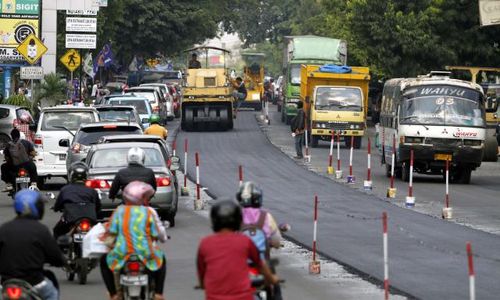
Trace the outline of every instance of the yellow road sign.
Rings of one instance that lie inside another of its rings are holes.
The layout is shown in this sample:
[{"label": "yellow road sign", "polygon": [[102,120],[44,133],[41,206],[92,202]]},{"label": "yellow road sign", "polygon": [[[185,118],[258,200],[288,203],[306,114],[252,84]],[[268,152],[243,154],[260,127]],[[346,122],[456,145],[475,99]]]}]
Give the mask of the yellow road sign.
[{"label": "yellow road sign", "polygon": [[81,57],[78,51],[74,49],[70,49],[60,58],[60,62],[64,65],[65,65],[67,69],[71,72],[75,71],[80,65],[81,63]]},{"label": "yellow road sign", "polygon": [[47,52],[47,48],[34,34],[30,34],[16,49],[25,59],[29,64],[34,64]]}]

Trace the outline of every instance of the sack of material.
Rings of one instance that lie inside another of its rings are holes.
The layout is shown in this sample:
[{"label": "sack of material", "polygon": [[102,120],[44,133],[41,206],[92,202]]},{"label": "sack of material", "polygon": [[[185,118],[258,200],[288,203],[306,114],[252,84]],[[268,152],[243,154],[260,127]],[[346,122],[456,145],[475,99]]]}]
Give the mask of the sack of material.
[{"label": "sack of material", "polygon": [[27,162],[30,160],[29,156],[24,146],[21,142],[21,140],[16,141],[18,142],[9,142],[9,144],[8,148],[10,156],[14,165],[17,166]]},{"label": "sack of material", "polygon": [[331,73],[337,73],[341,74],[348,73],[352,73],[352,68],[348,66],[331,65],[327,64],[322,66],[319,69],[320,72]]},{"label": "sack of material", "polygon": [[85,236],[83,240],[82,251],[82,257],[87,258],[98,258],[103,255],[109,252],[108,246],[101,240],[101,236],[105,234],[106,230],[102,223],[97,223]]}]

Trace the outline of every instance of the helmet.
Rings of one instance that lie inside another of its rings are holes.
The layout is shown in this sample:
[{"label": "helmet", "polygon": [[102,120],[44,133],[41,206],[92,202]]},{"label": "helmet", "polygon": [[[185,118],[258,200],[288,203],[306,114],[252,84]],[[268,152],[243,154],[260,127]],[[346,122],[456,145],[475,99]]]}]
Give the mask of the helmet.
[{"label": "helmet", "polygon": [[240,187],[236,195],[236,197],[241,206],[246,207],[261,208],[263,199],[262,194],[262,190],[255,185],[254,183],[249,181],[250,182],[244,182]]},{"label": "helmet", "polygon": [[150,124],[159,123],[160,123],[160,119],[159,115],[155,114],[152,114],[149,119]]},{"label": "helmet", "polygon": [[122,196],[126,203],[133,205],[138,205],[147,204],[147,200],[153,196],[155,192],[152,186],[143,182],[139,181],[132,181],[124,188]]},{"label": "helmet", "polygon": [[132,147],[128,152],[127,156],[127,160],[129,164],[137,164],[144,165],[145,159],[145,151],[138,147]]},{"label": "helmet", "polygon": [[88,171],[88,166],[83,162],[79,161],[72,164],[71,164],[69,172],[69,176],[70,182],[74,183],[77,182],[83,182],[87,179]]},{"label": "helmet", "polygon": [[233,229],[231,230],[238,231],[241,225],[242,219],[242,214],[240,206],[234,201],[229,199],[227,200],[219,200],[211,207],[210,216],[212,224],[212,229],[217,232],[224,228]]},{"label": "helmet", "polygon": [[22,217],[38,219],[39,220],[43,218],[44,210],[44,200],[43,196],[40,192],[33,190],[27,189],[23,189],[15,194],[14,199],[14,208],[18,216]]}]

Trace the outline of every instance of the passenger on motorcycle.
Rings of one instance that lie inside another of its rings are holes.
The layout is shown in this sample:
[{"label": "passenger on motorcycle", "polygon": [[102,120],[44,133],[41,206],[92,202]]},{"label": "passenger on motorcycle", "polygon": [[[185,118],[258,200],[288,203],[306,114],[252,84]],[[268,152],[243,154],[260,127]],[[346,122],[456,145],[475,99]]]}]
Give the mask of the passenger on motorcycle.
[{"label": "passenger on motorcycle", "polygon": [[[282,238],[281,233],[275,220],[271,213],[262,208],[263,196],[262,190],[252,182],[244,182],[239,189],[236,195],[237,200],[242,207],[243,220],[243,224],[258,224],[261,217],[264,218],[262,224],[262,229],[266,235],[270,247],[276,248],[280,248]],[[266,253],[267,258],[270,253]]]},{"label": "passenger on motorcycle", "polygon": [[205,289],[206,299],[211,300],[254,300],[253,292],[249,276],[249,260],[256,266],[269,284],[276,284],[279,278],[273,274],[265,262],[261,259],[258,251],[251,239],[239,232],[242,220],[241,208],[234,200],[219,200],[212,206],[210,214],[213,229],[215,233],[202,239],[199,246],[197,258],[197,266],[199,282],[200,287]]},{"label": "passenger on motorcycle", "polygon": [[1,178],[6,184],[4,191],[5,192],[11,191],[15,182],[15,175],[20,168],[23,168],[29,173],[31,185],[36,187],[37,177],[37,171],[36,166],[33,160],[36,154],[33,144],[29,141],[21,138],[21,132],[15,128],[10,132],[12,141],[8,143],[4,150],[5,163],[1,165]]},{"label": "passenger on motorcycle", "polygon": [[118,299],[117,288],[116,290],[113,272],[117,272],[122,269],[128,258],[133,254],[138,255],[140,259],[151,273],[154,279],[155,285],[155,300],[159,300],[163,299],[163,288],[166,275],[166,259],[162,251],[154,241],[159,240],[163,242],[167,239],[166,233],[155,210],[147,205],[149,199],[153,196],[155,191],[150,185],[137,181],[133,181],[125,187],[122,195],[126,205],[121,205],[116,208],[111,217],[108,227],[108,233],[111,237],[115,237],[115,242],[113,247],[108,254],[101,258],[101,273],[109,293],[111,299]]},{"label": "passenger on motorcycle", "polygon": [[164,127],[159,124],[160,122],[160,116],[156,114],[153,114],[149,119],[150,125],[144,132],[144,134],[149,135],[155,135],[160,137],[166,140],[168,136],[168,130]]},{"label": "passenger on motorcycle", "polygon": [[124,189],[130,182],[135,181],[140,181],[148,184],[152,186],[155,192],[157,188],[156,178],[153,171],[150,169],[144,166],[145,160],[145,153],[143,149],[136,147],[129,149],[127,157],[128,165],[126,168],[120,170],[115,177],[109,191],[109,199],[115,199],[119,191]]},{"label": "passenger on motorcycle", "polygon": [[62,212],[63,214],[58,222],[53,229],[54,236],[57,240],[58,237],[68,233],[78,220],[85,218],[89,219],[93,223],[97,222],[101,206],[100,200],[96,190],[85,186],[85,182],[88,175],[88,166],[83,162],[76,162],[71,165],[69,172],[69,179],[71,183],[64,186],[60,191],[53,209],[56,212]]},{"label": "passenger on motorcycle", "polygon": [[[49,264],[56,267],[61,267],[64,263],[64,258],[55,240],[47,227],[38,221],[42,219],[44,212],[44,204],[45,200],[42,194],[33,190],[25,189],[16,193],[14,200],[14,208],[17,215],[15,219],[4,224],[0,228],[0,274],[2,282],[12,279],[24,280],[30,284],[44,300],[59,300],[59,293],[56,287],[58,282],[54,283],[55,277],[43,269],[44,264]],[[47,278],[48,275],[51,279]]]}]

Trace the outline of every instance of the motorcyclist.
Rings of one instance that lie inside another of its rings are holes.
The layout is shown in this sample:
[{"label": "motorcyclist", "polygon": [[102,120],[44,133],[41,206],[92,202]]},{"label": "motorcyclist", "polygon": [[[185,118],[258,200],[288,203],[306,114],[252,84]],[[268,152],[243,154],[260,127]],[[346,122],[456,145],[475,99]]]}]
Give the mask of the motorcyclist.
[{"label": "motorcyclist", "polygon": [[155,135],[160,137],[166,140],[168,136],[168,130],[164,127],[159,124],[160,123],[160,119],[159,115],[155,114],[153,114],[149,119],[150,124],[151,124],[144,132],[144,134],[149,135]]},{"label": "motorcyclist", "polygon": [[158,240],[165,241],[167,237],[164,229],[159,220],[158,216],[153,208],[146,206],[149,200],[154,194],[154,189],[149,185],[143,182],[137,181],[133,181],[126,186],[123,192],[123,198],[126,205],[121,205],[116,208],[111,217],[108,227],[108,234],[115,238],[114,246],[109,253],[101,258],[101,273],[109,293],[111,299],[119,299],[115,285],[113,272],[118,272],[124,265],[130,255],[136,254],[152,274],[155,281],[155,300],[159,300],[163,299],[163,287],[166,274],[166,259],[161,249],[153,241]]},{"label": "motorcyclist", "polygon": [[145,153],[143,149],[136,147],[132,147],[128,152],[127,157],[128,165],[126,168],[119,170],[112,183],[111,187],[109,191],[109,199],[115,199],[119,191],[124,189],[130,182],[135,181],[141,181],[146,183],[152,186],[156,192],[157,186],[156,179],[153,171],[150,169],[144,166],[145,160]]},{"label": "motorcyclist", "polygon": [[16,279],[23,280],[29,283],[44,300],[59,300],[59,293],[56,287],[57,283],[54,276],[43,269],[43,265],[47,263],[56,267],[62,267],[64,263],[64,258],[55,240],[46,226],[39,222],[42,218],[44,214],[44,204],[45,200],[42,194],[37,191],[26,189],[17,192],[14,198],[14,208],[17,215],[15,219],[4,224],[0,228],[0,274],[2,283],[10,279]]},{"label": "motorcyclist", "polygon": [[262,208],[263,198],[263,191],[253,183],[254,182],[244,182],[240,187],[236,195],[237,200],[242,207],[243,220],[243,224],[257,224],[262,213],[265,213],[265,219],[262,230],[264,231],[271,247],[276,248],[280,248],[282,238],[281,233],[275,220],[271,213]]},{"label": "motorcyclist", "polygon": [[27,140],[21,138],[21,132],[15,128],[10,132],[12,141],[8,143],[4,150],[4,154],[6,162],[1,166],[2,180],[6,182],[6,186],[4,191],[12,191],[15,179],[15,175],[20,168],[23,168],[29,173],[31,185],[36,187],[37,177],[37,170],[33,159],[36,154],[33,144]]},{"label": "motorcyclist", "polygon": [[241,209],[237,203],[233,200],[219,200],[211,208],[210,215],[212,226],[214,233],[202,239],[199,246],[197,258],[197,266],[199,282],[200,287],[205,289],[206,299],[217,300],[229,299],[234,300],[253,300],[253,292],[250,281],[249,274],[249,259],[264,276],[268,283],[272,284],[276,284],[279,280],[277,276],[273,274],[265,262],[261,260],[258,250],[251,239],[239,232],[242,220]]},{"label": "motorcyclist", "polygon": [[63,214],[58,222],[53,229],[54,237],[56,238],[69,232],[76,221],[82,218],[90,219],[90,221],[94,223],[98,220],[101,204],[99,197],[95,189],[90,188],[84,185],[88,175],[88,166],[83,162],[76,162],[71,165],[69,172],[69,179],[71,183],[64,186],[60,191],[53,209],[56,212],[63,212]]}]

